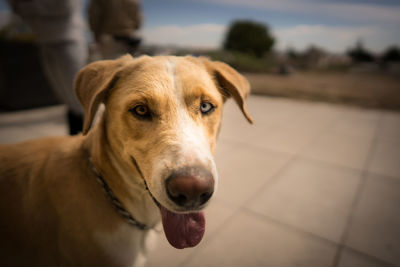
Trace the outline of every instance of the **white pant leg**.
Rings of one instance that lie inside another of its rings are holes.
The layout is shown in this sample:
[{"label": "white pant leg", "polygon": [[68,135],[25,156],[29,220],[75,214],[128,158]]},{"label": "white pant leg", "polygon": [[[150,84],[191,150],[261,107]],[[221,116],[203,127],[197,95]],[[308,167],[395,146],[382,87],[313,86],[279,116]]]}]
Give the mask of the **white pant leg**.
[{"label": "white pant leg", "polygon": [[57,96],[63,103],[67,105],[69,110],[78,115],[83,113],[81,106],[76,97],[74,92],[73,83],[76,74],[87,62],[88,53],[86,41],[82,40],[83,41],[76,40],[72,40],[54,43],[46,43],[40,45],[42,63],[47,77],[52,87],[55,91]]},{"label": "white pant leg", "polygon": [[41,59],[45,72],[46,76],[60,100],[68,106],[69,110],[78,115],[83,113],[81,107],[75,96],[73,85],[74,78],[76,74],[87,62],[88,57],[87,44],[84,34],[84,23],[82,14],[83,6],[81,0],[32,0],[28,1],[20,0],[9,0],[13,7],[15,12],[23,18],[31,28],[35,34],[41,50]]}]

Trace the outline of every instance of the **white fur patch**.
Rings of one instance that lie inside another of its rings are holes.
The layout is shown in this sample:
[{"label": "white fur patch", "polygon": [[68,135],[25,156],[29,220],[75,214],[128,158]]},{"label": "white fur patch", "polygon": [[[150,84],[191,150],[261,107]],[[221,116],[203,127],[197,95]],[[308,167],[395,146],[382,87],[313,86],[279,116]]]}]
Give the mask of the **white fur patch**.
[{"label": "white fur patch", "polygon": [[105,254],[114,260],[117,266],[128,266],[141,267],[145,265],[147,259],[147,255],[155,246],[155,242],[157,238],[157,234],[155,230],[144,231],[132,228],[129,224],[122,223],[118,228],[111,232],[106,233],[102,232],[98,232],[95,237],[103,249]]},{"label": "white fur patch", "polygon": [[166,60],[166,62],[165,62],[167,70],[170,75],[172,83],[172,88],[175,88],[175,62],[174,62],[171,60]]},{"label": "white fur patch", "polygon": [[165,184],[162,176],[166,170],[172,171],[189,166],[202,166],[210,171],[214,178],[214,182],[215,186],[214,191],[216,190],[218,183],[218,177],[210,146],[210,141],[208,140],[202,127],[196,123],[190,115],[186,105],[183,92],[183,88],[179,80],[175,75],[175,62],[166,61],[166,66],[171,76],[172,85],[175,93],[175,99],[177,106],[177,114],[174,132],[174,140],[170,140],[172,145],[168,150],[163,152],[157,159],[154,159],[155,165],[153,166],[152,179],[153,184],[152,188],[154,193],[158,196],[164,196],[159,201],[164,205],[169,202],[173,205],[167,197],[163,188]]}]

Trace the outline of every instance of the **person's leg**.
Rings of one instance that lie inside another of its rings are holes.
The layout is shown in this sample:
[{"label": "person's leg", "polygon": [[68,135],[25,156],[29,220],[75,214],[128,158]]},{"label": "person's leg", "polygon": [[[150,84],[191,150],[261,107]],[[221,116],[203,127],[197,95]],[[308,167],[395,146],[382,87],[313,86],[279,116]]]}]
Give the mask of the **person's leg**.
[{"label": "person's leg", "polygon": [[14,11],[24,19],[30,27],[36,36],[41,50],[41,60],[47,78],[56,94],[62,103],[66,104],[68,108],[68,112],[67,116],[70,129],[70,134],[75,134],[81,131],[83,112],[74,94],[73,85],[74,78],[77,72],[87,63],[88,53],[87,43],[84,34],[84,24],[81,11],[83,7],[81,0],[64,0],[60,1],[48,0],[32,0],[28,1],[8,0],[10,1]]},{"label": "person's leg", "polygon": [[46,75],[60,100],[68,106],[68,112],[67,116],[70,130],[70,134],[78,134],[82,129],[82,123],[83,111],[75,95],[73,88],[73,83],[76,73],[86,64],[87,58],[87,51],[86,42],[82,41],[63,41],[55,43],[49,43],[41,44],[41,55],[42,63],[44,67]]}]

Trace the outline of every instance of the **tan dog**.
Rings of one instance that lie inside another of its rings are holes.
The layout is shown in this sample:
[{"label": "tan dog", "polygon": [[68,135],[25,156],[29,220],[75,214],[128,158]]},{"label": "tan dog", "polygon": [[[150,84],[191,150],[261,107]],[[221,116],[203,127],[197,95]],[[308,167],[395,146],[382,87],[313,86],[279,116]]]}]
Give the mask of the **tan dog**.
[{"label": "tan dog", "polygon": [[[77,95],[84,108],[85,116],[83,136],[47,138],[0,147],[0,266],[131,266],[144,264],[146,249],[145,242],[154,226],[162,219],[165,234],[168,240],[174,247],[181,248],[198,245],[203,235],[205,223],[202,210],[217,187],[217,174],[212,155],[219,130],[223,103],[231,95],[251,123],[244,101],[249,92],[249,85],[245,78],[224,63],[210,61],[204,58],[182,57],[142,57],[134,59],[128,55],[116,60],[95,62],[82,69],[77,76],[75,87]],[[99,122],[92,127],[92,121],[100,103],[105,103],[105,111]]]}]

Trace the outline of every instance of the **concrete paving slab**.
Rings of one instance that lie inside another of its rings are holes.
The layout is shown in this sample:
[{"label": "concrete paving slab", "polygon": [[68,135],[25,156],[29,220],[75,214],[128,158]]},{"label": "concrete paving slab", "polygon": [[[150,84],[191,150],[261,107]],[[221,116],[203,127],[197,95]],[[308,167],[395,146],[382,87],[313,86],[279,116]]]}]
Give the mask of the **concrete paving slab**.
[{"label": "concrete paving slab", "polygon": [[316,139],[316,141],[307,147],[301,155],[305,157],[341,166],[355,169],[362,170],[365,164],[373,138],[365,136],[355,136],[331,132],[327,132]]},{"label": "concrete paving slab", "polygon": [[296,154],[308,144],[314,140],[318,133],[319,129],[311,128],[303,128],[295,129],[291,127],[286,127],[275,125],[274,126],[268,125],[259,125],[257,124],[251,127],[244,127],[243,130],[230,124],[230,126],[224,126],[220,137],[243,143],[276,151],[293,155]]},{"label": "concrete paving slab", "polygon": [[380,127],[380,137],[382,138],[399,139],[400,135],[400,113],[398,112],[388,112],[388,111],[383,113],[382,119]]},{"label": "concrete paving slab", "polygon": [[[343,112],[343,106],[332,106],[332,105],[320,102],[298,101],[294,101],[290,99],[282,98],[274,98],[251,96],[248,99],[248,105],[251,115],[254,116],[256,124],[263,124],[268,123],[280,126],[285,126],[304,127],[304,123],[310,122],[313,127],[320,122],[329,121],[335,118]],[[231,108],[233,101],[228,101],[225,108],[229,113],[233,112]]]},{"label": "concrete paving slab", "polygon": [[[222,120],[222,125],[219,139],[229,139],[235,141],[241,142],[243,143],[256,145],[263,144],[267,134],[276,128],[270,124],[257,124],[251,125],[247,123],[241,122],[241,118],[229,118],[226,115],[223,121]],[[234,122],[235,119],[237,122]],[[230,119],[231,121],[227,121]],[[217,142],[217,146],[219,145]]]},{"label": "concrete paving slab", "polygon": [[197,267],[244,266],[250,267],[269,266],[277,266],[281,267],[298,266],[310,267],[311,266],[326,267],[331,266],[335,250],[335,246],[322,240],[315,239],[309,236],[292,231],[273,223],[269,222],[245,212],[241,212],[236,215],[204,249],[193,256],[181,266],[192,267]]},{"label": "concrete paving slab", "polygon": [[261,137],[258,146],[263,147],[277,151],[285,153],[293,154],[297,154],[305,147],[313,141],[318,134],[320,130],[313,128],[303,128],[295,129],[293,128],[276,126]]},{"label": "concrete paving slab", "polygon": [[36,131],[38,135],[45,136],[63,136],[68,135],[68,128],[67,124],[65,120],[60,120],[62,121],[51,121],[39,123],[37,123],[34,130]]},{"label": "concrete paving slab", "polygon": [[265,215],[276,220],[313,234],[330,240],[334,242],[339,243],[350,212],[350,208],[358,185],[360,181],[361,172],[338,167],[323,163],[306,160],[298,160],[293,162],[281,173],[276,181],[266,188],[250,203],[249,208],[255,212]]},{"label": "concrete paving slab", "polygon": [[371,162],[368,167],[368,171],[379,174],[394,177],[400,179],[400,135],[397,139],[391,138],[379,138],[377,141],[376,148],[373,152]]},{"label": "concrete paving slab", "polygon": [[240,206],[253,195],[291,159],[290,155],[249,146],[242,143],[232,142],[222,139],[219,146],[229,146],[229,153],[221,153],[221,150],[217,150],[216,156],[216,160],[219,176],[219,181],[218,190],[215,197],[220,198],[230,203]]},{"label": "concrete paving slab", "polygon": [[336,133],[346,134],[347,135],[373,138],[377,128],[379,119],[380,117],[380,113],[367,110],[356,110],[352,111],[347,111],[337,120],[333,126],[332,131]]},{"label": "concrete paving slab", "polygon": [[294,117],[292,120],[285,122],[285,127],[290,129],[294,132],[301,131],[310,131],[321,132],[325,130],[332,125],[332,124],[340,114],[338,110],[334,109],[330,110],[311,109],[308,113],[302,116]]},{"label": "concrete paving slab", "polygon": [[[244,266],[332,266],[335,255],[339,255],[339,266],[399,266],[399,224],[398,212],[400,191],[399,159],[400,113],[352,108],[345,106],[267,97],[249,96],[248,107],[255,120],[255,125],[249,125],[232,100],[228,101],[224,111],[223,125],[217,148],[216,160],[220,175],[220,185],[214,201],[206,211],[208,224],[205,240],[194,250],[174,250],[167,242],[161,233],[158,237],[159,245],[151,258],[148,266],[219,266],[226,264],[233,267]],[[14,142],[44,136],[64,135],[66,131],[64,106],[0,114],[0,142]],[[359,172],[370,172],[368,179],[356,210],[349,202],[350,197],[358,199],[359,195],[353,191]],[[355,214],[349,228],[345,229],[349,235],[342,253],[336,254],[338,248],[342,248],[338,236],[344,226],[343,215],[347,212]],[[247,206],[251,199],[254,206]]]},{"label": "concrete paving slab", "polygon": [[400,215],[399,211],[400,203],[400,180],[392,178],[384,177],[368,174],[364,190],[360,198],[359,204],[354,213],[349,230],[348,237],[346,241],[346,245],[357,250],[396,265],[400,265]]},{"label": "concrete paving slab", "polygon": [[241,118],[241,113],[232,101],[227,103],[224,112],[224,116],[221,133],[221,137],[232,140],[289,154],[296,154],[307,144],[314,140],[315,137],[332,122],[331,121],[339,115],[338,109],[328,109],[326,106],[317,104],[311,107],[307,102],[296,102],[295,104],[282,100],[277,100],[271,101],[267,99],[264,103],[255,100],[259,98],[252,97],[249,102],[249,106],[253,112],[255,122],[253,126],[249,124]]},{"label": "concrete paving slab", "polygon": [[[168,267],[174,267],[179,266],[190,257],[203,249],[209,245],[210,241],[218,235],[219,229],[224,228],[224,225],[229,218],[237,211],[237,208],[222,201],[213,199],[209,206],[205,209],[206,223],[206,231],[203,239],[197,247],[180,250],[173,248],[167,241],[163,232],[158,233],[155,249],[149,253],[147,267],[155,267],[159,266]],[[162,229],[161,224],[159,229]]]},{"label": "concrete paving slab", "polygon": [[[32,138],[42,137],[41,136],[41,134],[36,134],[36,132],[29,131],[29,128],[24,126],[13,126],[1,127],[0,125],[0,143],[4,144],[8,143],[9,144],[15,143]],[[29,135],[26,133],[30,133]]]},{"label": "concrete paving slab", "polygon": [[65,110],[64,106],[55,106],[53,107],[49,107],[30,110],[6,113],[0,113],[0,143],[14,143],[26,140],[49,136],[67,135],[67,128],[65,116]]},{"label": "concrete paving slab", "polygon": [[56,106],[52,106],[33,109],[17,111],[13,112],[6,112],[0,113],[0,125],[4,126],[5,125],[12,125],[19,124],[17,125],[26,124],[35,124],[36,122],[43,121],[61,120],[65,120],[66,107],[62,105],[58,105]]},{"label": "concrete paving slab", "polygon": [[387,263],[376,259],[364,254],[355,252],[354,250],[346,249],[343,252],[341,259],[339,263],[338,267],[388,267],[391,266]]}]

